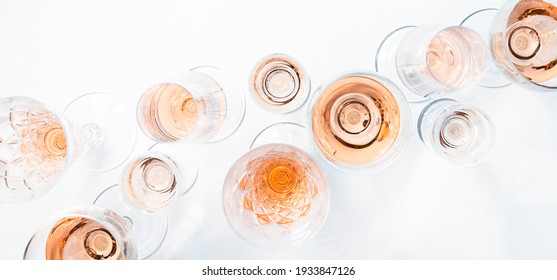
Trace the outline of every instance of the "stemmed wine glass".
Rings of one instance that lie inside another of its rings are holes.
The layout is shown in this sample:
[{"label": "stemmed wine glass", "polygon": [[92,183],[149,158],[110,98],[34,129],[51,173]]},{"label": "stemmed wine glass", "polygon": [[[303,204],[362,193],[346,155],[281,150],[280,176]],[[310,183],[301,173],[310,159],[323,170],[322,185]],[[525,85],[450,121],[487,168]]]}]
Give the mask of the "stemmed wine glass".
[{"label": "stemmed wine glass", "polygon": [[156,144],[145,153],[131,160],[126,166],[123,171],[120,184],[114,185],[106,189],[95,199],[94,204],[110,209],[122,216],[129,226],[136,237],[138,248],[138,255],[139,259],[147,258],[159,248],[165,238],[167,230],[167,209],[192,188],[197,178],[198,170],[197,162],[186,149],[174,150],[169,149],[168,145]]},{"label": "stemmed wine glass", "polygon": [[406,99],[398,87],[389,80],[374,73],[362,72],[352,72],[337,77],[317,89],[313,97],[308,111],[309,131],[313,144],[327,162],[341,170],[348,172],[370,172],[377,171],[389,165],[401,152],[404,148],[410,125],[410,113]]},{"label": "stemmed wine glass", "polygon": [[375,67],[376,71],[383,73],[397,84],[404,85],[403,92],[410,102],[419,102],[435,97],[443,96],[472,84],[483,74],[487,61],[487,49],[485,43],[477,33],[470,28],[458,26],[443,27],[445,26],[423,25],[425,26],[407,26],[399,28],[390,33],[381,43],[376,54]]},{"label": "stemmed wine glass", "polygon": [[203,66],[194,68],[169,82],[160,83],[149,88],[142,96],[137,107],[137,118],[140,126],[145,135],[157,142],[217,142],[225,139],[235,132],[241,123],[245,113],[245,100],[242,89],[221,70],[211,66]]},{"label": "stemmed wine glass", "polygon": [[258,105],[272,112],[285,113],[291,112],[299,108],[304,104],[308,97],[310,92],[310,79],[308,74],[302,66],[302,64],[294,58],[286,54],[276,53],[264,57],[255,66],[250,75],[249,86],[251,95]]},{"label": "stemmed wine glass", "polygon": [[506,3],[504,7],[499,10],[492,23],[490,43],[492,55],[500,69],[510,78],[520,84],[536,90],[555,91],[557,86],[557,1],[553,0],[511,0]]},{"label": "stemmed wine glass", "polygon": [[489,118],[480,110],[472,106],[461,104],[453,99],[437,99],[426,106],[421,113],[418,122],[418,133],[423,143],[444,158],[454,162],[469,165],[478,163],[484,160],[488,155],[492,148],[494,140],[492,124]]},{"label": "stemmed wine glass", "polygon": [[137,259],[137,248],[133,234],[123,218],[113,211],[96,206],[80,206],[66,211],[37,230],[28,243],[23,257],[26,261],[32,259],[39,260],[130,260]]},{"label": "stemmed wine glass", "polygon": [[281,123],[269,127],[260,133],[253,142],[250,151],[235,162],[227,174],[223,189],[223,201],[226,217],[231,227],[239,236],[252,245],[261,248],[272,250],[285,249],[300,246],[312,238],[319,230],[323,224],[328,213],[330,196],[327,181],[318,163],[304,150],[311,147],[306,130],[303,126],[291,123]]},{"label": "stemmed wine glass", "polygon": [[122,101],[111,95],[100,93],[92,93],[81,96],[69,104],[62,115],[37,100],[25,97],[9,97],[0,99],[0,202],[24,202],[40,197],[53,187],[64,172],[74,164],[83,169],[91,171],[106,171],[117,167],[127,159],[135,146],[136,134],[133,118]]}]

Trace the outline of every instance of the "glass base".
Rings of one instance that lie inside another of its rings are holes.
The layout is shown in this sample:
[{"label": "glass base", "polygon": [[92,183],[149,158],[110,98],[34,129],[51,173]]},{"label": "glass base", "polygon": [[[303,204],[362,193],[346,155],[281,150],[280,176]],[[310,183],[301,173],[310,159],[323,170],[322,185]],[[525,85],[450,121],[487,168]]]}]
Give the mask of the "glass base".
[{"label": "glass base", "polygon": [[218,83],[222,89],[226,99],[226,106],[227,110],[225,119],[219,130],[208,142],[210,143],[222,141],[230,136],[238,129],[244,118],[245,114],[245,97],[242,88],[226,73],[218,68],[211,66],[201,66],[190,69],[190,70],[208,75]]},{"label": "glass base", "polygon": [[114,185],[103,191],[95,200],[93,204],[104,207],[113,211],[123,217],[126,222],[131,228],[136,240],[138,249],[138,255],[139,259],[144,259],[150,256],[159,248],[166,236],[167,230],[167,215],[165,210],[152,213],[147,213],[132,208],[128,206],[122,196],[119,185]]},{"label": "glass base", "polygon": [[417,26],[404,26],[392,31],[380,44],[376,54],[375,65],[375,70],[391,80],[399,87],[405,96],[408,102],[412,102],[414,103],[427,101],[429,99],[416,94],[404,86],[404,82],[400,78],[396,66],[396,60],[397,50],[401,42],[408,32]]},{"label": "glass base", "polygon": [[84,143],[82,150],[80,154],[74,162],[77,166],[85,170],[97,172],[104,172],[115,168],[121,165],[130,155],[135,147],[136,139],[136,128],[135,119],[123,101],[116,97],[105,93],[90,93],[82,96],[71,102],[65,109],[63,114],[73,123],[77,125]]},{"label": "glass base", "polygon": [[[466,17],[460,24],[460,26],[467,27],[477,32],[489,48],[490,44],[490,27],[499,10],[495,8],[485,8],[487,9],[482,9],[475,12]],[[486,69],[484,73],[476,83],[477,85],[488,88],[499,88],[508,86],[512,83],[507,79],[502,70],[498,68],[494,61],[492,56],[490,55],[486,65]]]}]

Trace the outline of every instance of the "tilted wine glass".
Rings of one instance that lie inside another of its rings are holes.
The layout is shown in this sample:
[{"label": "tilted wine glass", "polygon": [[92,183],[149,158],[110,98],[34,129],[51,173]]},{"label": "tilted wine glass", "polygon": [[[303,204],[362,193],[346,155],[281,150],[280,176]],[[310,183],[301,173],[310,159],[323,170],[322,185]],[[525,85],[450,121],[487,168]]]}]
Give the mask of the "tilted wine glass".
[{"label": "tilted wine glass", "polygon": [[252,245],[261,248],[272,250],[285,249],[300,246],[312,238],[322,226],[328,214],[330,197],[327,181],[318,163],[314,158],[303,150],[311,146],[307,137],[306,129],[302,126],[290,123],[283,123],[271,126],[258,135],[252,144],[252,149],[233,164],[226,177],[223,189],[223,201],[226,217],[233,230],[243,239]]},{"label": "tilted wine glass", "polygon": [[113,211],[96,206],[81,206],[67,210],[62,214],[38,229],[27,244],[23,258],[27,260],[129,260],[137,259],[137,248],[133,234],[123,218]]},{"label": "tilted wine glass", "polygon": [[406,99],[398,87],[389,80],[374,73],[362,72],[353,72],[338,76],[317,89],[312,98],[308,113],[309,133],[314,145],[327,162],[340,169],[347,172],[370,172],[377,171],[389,165],[404,149],[410,125],[410,113]]},{"label": "tilted wine glass", "polygon": [[484,160],[492,149],[494,136],[492,125],[490,120],[480,109],[467,105],[463,105],[452,99],[437,99],[426,106],[421,113],[418,122],[418,133],[423,143],[444,158],[454,162],[469,165],[478,163]]},{"label": "tilted wine glass", "polygon": [[484,72],[488,56],[486,44],[476,32],[469,28],[458,26],[446,26],[426,25],[422,26],[407,26],[399,28],[389,34],[381,43],[376,54],[375,69],[393,81],[397,84],[404,85],[403,92],[410,102],[418,102],[445,95],[473,84]]},{"label": "tilted wine glass", "polygon": [[138,255],[139,259],[147,258],[159,248],[166,236],[167,228],[167,217],[166,210],[188,191],[194,184],[197,178],[198,170],[197,161],[191,157],[187,150],[181,149],[170,149],[169,145],[157,144],[149,148],[149,151],[131,160],[126,166],[123,171],[120,184],[114,185],[106,189],[95,199],[94,204],[110,209],[124,217],[136,237],[138,248]]},{"label": "tilted wine glass", "polygon": [[310,79],[308,74],[302,66],[302,64],[294,58],[285,54],[278,53],[266,56],[257,63],[250,75],[249,84],[250,94],[257,104],[271,112],[286,113],[293,111],[301,107],[308,98],[310,90]]},{"label": "tilted wine glass", "polygon": [[136,132],[133,118],[122,101],[115,97],[104,93],[91,93],[80,97],[69,104],[62,115],[37,100],[25,97],[9,97],[0,99],[0,202],[24,202],[40,197],[52,188],[65,171],[74,164],[81,168],[91,171],[105,171],[115,168],[125,161],[135,147]]},{"label": "tilted wine glass", "polygon": [[217,68],[209,66],[203,66],[191,69],[179,77],[171,81],[158,84],[148,89],[141,98],[137,107],[137,118],[140,126],[145,135],[157,142],[217,142],[225,139],[235,132],[241,123],[245,113],[245,100],[242,89],[223,72]]}]

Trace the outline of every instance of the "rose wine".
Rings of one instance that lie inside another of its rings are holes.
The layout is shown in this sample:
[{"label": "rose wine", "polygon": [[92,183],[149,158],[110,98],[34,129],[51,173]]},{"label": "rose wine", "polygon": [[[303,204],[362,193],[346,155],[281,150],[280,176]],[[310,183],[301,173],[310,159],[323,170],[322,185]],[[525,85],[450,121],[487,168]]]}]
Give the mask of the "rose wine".
[{"label": "rose wine", "polygon": [[67,217],[59,220],[53,227],[47,239],[45,252],[47,260],[116,260],[123,259],[123,253],[122,242],[116,237],[119,236],[114,234],[100,223],[92,219],[77,216],[75,217]]},{"label": "rose wine", "polygon": [[166,206],[178,195],[177,190],[177,178],[175,172],[177,172],[177,168],[170,166],[168,161],[164,161],[159,158],[146,156],[140,158],[134,162],[126,169],[124,177],[124,190],[127,198],[131,199],[133,204],[140,208],[152,211],[157,210]]},{"label": "rose wine", "polygon": [[378,81],[370,77],[357,75],[351,75],[340,78],[325,88],[317,100],[312,112],[312,128],[313,136],[320,151],[331,161],[352,164],[369,164],[380,158],[392,147],[397,139],[401,124],[401,113],[396,99],[387,87]]},{"label": "rose wine", "polygon": [[[501,42],[508,51],[511,61],[519,72],[528,79],[536,83],[542,83],[550,81],[557,78],[557,7],[545,1],[521,1],[514,9],[511,13],[508,20],[506,35],[506,42]],[[503,59],[501,51],[494,50],[495,53],[499,60]]]},{"label": "rose wine", "polygon": [[484,52],[478,53],[471,52],[470,50],[474,49],[473,45],[483,41],[472,29],[461,27],[450,27],[442,30],[433,37],[428,47],[427,58],[427,66],[432,76],[440,83],[449,87],[460,87],[467,83],[472,79],[474,79],[480,74],[475,68],[470,66],[478,63],[484,63],[477,68],[484,69],[486,61],[476,56],[486,57]]},{"label": "rose wine", "polygon": [[252,75],[251,81],[252,93],[257,101],[263,105],[271,109],[277,109],[286,106],[299,96],[300,91],[303,90],[303,80],[307,78],[298,64],[292,59],[286,56],[271,56],[259,63]]},{"label": "rose wine", "polygon": [[310,211],[313,198],[318,194],[318,187],[308,168],[307,158],[300,157],[299,152],[292,147],[288,146],[282,146],[281,150],[270,150],[262,156],[251,160],[248,164],[249,171],[244,175],[240,181],[239,187],[243,192],[243,207],[248,211],[254,212],[259,222],[264,224],[273,223],[283,227],[288,227],[298,219],[307,215]]}]

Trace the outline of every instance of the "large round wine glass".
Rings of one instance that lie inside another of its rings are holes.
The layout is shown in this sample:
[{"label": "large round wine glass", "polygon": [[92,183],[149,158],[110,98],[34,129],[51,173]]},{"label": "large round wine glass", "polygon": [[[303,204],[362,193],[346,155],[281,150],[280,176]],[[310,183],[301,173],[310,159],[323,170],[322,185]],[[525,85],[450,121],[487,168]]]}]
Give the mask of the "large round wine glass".
[{"label": "large round wine glass", "polygon": [[23,259],[48,260],[120,260],[137,259],[137,249],[133,234],[123,218],[114,212],[97,206],[83,206],[68,210],[43,226],[32,236],[24,252]]},{"label": "large round wine glass", "polygon": [[410,123],[409,108],[405,98],[398,87],[389,80],[376,74],[363,72],[343,74],[317,89],[312,101],[309,111],[309,132],[314,144],[325,159],[335,167],[348,172],[365,172],[376,171],[390,164],[401,152],[405,145]]},{"label": "large round wine glass", "polygon": [[[69,105],[63,115],[36,100],[25,97],[9,97],[0,99],[0,202],[24,202],[40,197],[52,188],[65,171],[75,164],[84,169],[94,171],[102,171],[112,169],[124,162],[135,146],[135,129],[131,115],[120,100],[108,94],[94,93],[79,97]],[[83,103],[87,103],[92,107],[99,107],[93,111],[82,109],[74,109],[82,107]]]}]

